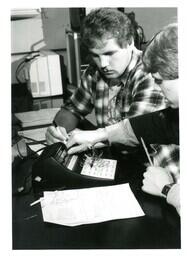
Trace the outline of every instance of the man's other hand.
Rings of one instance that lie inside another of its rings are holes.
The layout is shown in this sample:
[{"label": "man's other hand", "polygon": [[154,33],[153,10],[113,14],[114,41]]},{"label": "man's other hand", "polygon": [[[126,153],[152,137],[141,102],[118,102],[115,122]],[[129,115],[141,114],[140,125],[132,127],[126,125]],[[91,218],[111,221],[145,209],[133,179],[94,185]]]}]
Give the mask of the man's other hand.
[{"label": "man's other hand", "polygon": [[45,135],[47,143],[48,143],[48,145],[58,142],[62,142],[66,144],[67,141],[69,137],[67,133],[65,128],[60,126],[56,127],[55,128],[52,124],[52,126],[48,127]]}]

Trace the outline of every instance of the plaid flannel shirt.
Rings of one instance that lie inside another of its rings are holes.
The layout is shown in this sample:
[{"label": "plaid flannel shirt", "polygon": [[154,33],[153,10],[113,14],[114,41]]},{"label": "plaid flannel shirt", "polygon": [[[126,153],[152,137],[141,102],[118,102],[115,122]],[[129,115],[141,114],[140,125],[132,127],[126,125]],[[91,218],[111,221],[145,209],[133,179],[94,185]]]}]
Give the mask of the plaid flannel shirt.
[{"label": "plaid flannel shirt", "polygon": [[151,145],[154,150],[154,153],[151,154],[153,158],[153,162],[154,166],[160,166],[167,169],[173,176],[175,180],[175,182],[178,182],[179,178],[180,169],[179,160],[179,145],[172,144],[168,145],[161,145],[153,144],[155,145]]},{"label": "plaid flannel shirt", "polygon": [[[134,48],[133,55],[132,61],[136,62],[129,65],[134,67],[130,70],[126,70],[119,82],[121,83],[121,88],[116,98],[116,103],[120,109],[120,118],[117,122],[123,119],[156,111],[163,109],[167,107],[167,102],[159,86],[155,84],[151,75],[144,72],[141,58],[142,52]],[[67,109],[80,118],[84,118],[87,114],[91,113],[94,108],[95,111],[95,115],[98,127],[104,127],[110,124],[108,120],[109,93],[110,81],[102,77],[102,76],[96,67],[90,65],[84,72],[82,76],[80,85],[70,99],[64,106]],[[172,150],[165,156],[160,156],[161,159],[165,158],[170,159],[172,154]],[[161,149],[158,154],[163,154]]]},{"label": "plaid flannel shirt", "polygon": [[[167,104],[165,98],[162,93],[158,85],[155,84],[151,74],[144,73],[143,69],[141,57],[142,52],[135,48],[133,52],[133,57],[132,59],[135,63],[134,67],[130,70],[126,70],[121,80],[121,89],[117,96],[116,104],[120,105],[121,109],[121,120],[127,117],[132,117],[134,116],[156,111],[166,108]],[[93,109],[95,109],[95,114],[98,127],[104,127],[108,125],[108,115],[109,93],[110,80],[105,80],[95,66],[89,66],[84,72],[82,76],[80,85],[72,96],[69,102],[66,103],[64,107],[71,111],[76,115],[81,118],[92,112]],[[131,62],[128,66],[133,66]]]}]

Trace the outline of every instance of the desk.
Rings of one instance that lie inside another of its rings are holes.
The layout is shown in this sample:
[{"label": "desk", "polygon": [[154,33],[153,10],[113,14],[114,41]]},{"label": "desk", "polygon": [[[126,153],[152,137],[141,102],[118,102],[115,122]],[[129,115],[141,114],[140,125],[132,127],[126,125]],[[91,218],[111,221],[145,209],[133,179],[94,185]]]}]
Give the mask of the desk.
[{"label": "desk", "polygon": [[[34,201],[34,195],[32,190],[27,195],[20,196],[13,196],[12,203],[12,223],[13,249],[179,249],[181,245],[180,238],[180,219],[175,210],[172,206],[168,205],[164,199],[144,193],[141,189],[142,179],[145,168],[143,164],[146,160],[143,150],[128,154],[126,157],[119,156],[117,149],[112,149],[113,158],[118,160],[118,167],[120,171],[116,182],[129,182],[131,188],[146,215],[138,218],[115,220],[96,224],[92,224],[73,227],[62,226],[43,222],[40,204],[30,207],[29,204]],[[30,159],[24,162],[16,158],[13,164],[12,172],[13,186],[13,193],[19,184],[22,184],[24,178],[30,172],[34,159]],[[92,128],[86,124],[87,130]]]},{"label": "desk", "polygon": [[[34,201],[33,190],[27,194],[22,196],[13,196],[12,204],[13,210],[13,220],[12,224],[13,230],[13,249],[176,249],[180,248],[180,219],[174,208],[166,203],[164,199],[149,195],[141,191],[142,176],[145,169],[143,164],[146,159],[140,150],[129,154],[125,157],[119,156],[116,149],[110,151],[118,162],[118,167],[120,171],[117,177],[117,182],[129,182],[131,188],[146,215],[142,217],[128,219],[116,220],[95,224],[84,225],[73,227],[62,226],[43,222],[40,204],[30,207],[29,204]],[[22,177],[30,172],[34,159],[30,159],[22,163],[15,160],[13,167],[13,192],[17,184],[18,180],[23,181],[18,177]]]}]

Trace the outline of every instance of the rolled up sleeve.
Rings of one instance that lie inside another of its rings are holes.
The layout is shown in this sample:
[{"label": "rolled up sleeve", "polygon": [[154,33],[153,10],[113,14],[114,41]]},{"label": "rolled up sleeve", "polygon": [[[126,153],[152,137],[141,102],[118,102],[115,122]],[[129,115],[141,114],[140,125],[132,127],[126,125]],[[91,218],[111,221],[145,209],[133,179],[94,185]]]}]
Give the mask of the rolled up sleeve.
[{"label": "rolled up sleeve", "polygon": [[113,125],[105,127],[105,128],[107,132],[108,140],[110,144],[113,143],[120,143],[129,146],[135,146],[139,144],[139,143],[130,124],[129,119],[125,119],[125,120]]}]

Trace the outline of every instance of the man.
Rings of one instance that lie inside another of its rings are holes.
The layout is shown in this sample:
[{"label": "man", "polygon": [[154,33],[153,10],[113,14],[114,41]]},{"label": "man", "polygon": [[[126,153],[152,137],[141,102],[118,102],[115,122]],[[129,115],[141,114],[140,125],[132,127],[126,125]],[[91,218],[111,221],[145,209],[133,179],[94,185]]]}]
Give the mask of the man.
[{"label": "man", "polygon": [[141,57],[142,52],[135,48],[133,38],[134,32],[130,21],[126,15],[121,12],[114,9],[102,8],[92,11],[85,19],[82,29],[82,41],[87,47],[92,58],[93,64],[90,64],[82,76],[80,85],[71,98],[61,109],[57,114],[54,121],[60,129],[51,126],[47,129],[46,136],[48,144],[54,143],[60,141],[65,141],[68,137],[67,133],[71,130],[77,127],[79,121],[94,110],[98,127],[104,127],[116,123],[125,118],[143,114],[166,108],[166,101],[159,87],[154,82],[151,75],[144,72]]},{"label": "man", "polygon": [[[141,137],[149,144],[151,143],[170,144],[173,146],[173,152],[178,153],[179,135],[179,109],[178,86],[178,44],[177,24],[170,24],[157,34],[148,45],[143,56],[143,60],[146,70],[152,73],[156,83],[159,85],[167,98],[169,102],[170,108],[160,111],[124,120],[118,123],[95,131],[81,132],[74,133],[68,141],[67,146],[70,147],[76,144],[80,144],[69,150],[71,154],[77,150],[84,150],[85,145],[94,145],[99,142],[107,140],[112,143],[117,142],[128,145],[133,146],[138,144]],[[178,213],[180,214],[179,183],[179,177],[173,177],[168,170],[157,166],[149,166],[144,176],[142,189],[146,192],[155,195],[165,197],[168,203],[172,204],[176,208]]]},{"label": "man", "polygon": [[[143,57],[143,61],[148,72],[151,72],[156,82],[161,88],[169,102],[170,107],[178,111],[179,106],[178,87],[178,35],[177,24],[171,24],[158,33],[151,42],[145,52]],[[179,177],[176,177],[176,183],[174,178],[168,170],[160,167],[152,166],[147,168],[147,170],[144,174],[144,178],[143,183],[142,190],[150,194],[165,197],[167,202],[175,207],[179,215],[180,213],[180,192]],[[173,145],[173,151],[176,155],[178,153],[179,149]]]},{"label": "man", "polygon": [[[124,119],[144,114],[162,109],[166,107],[165,100],[163,99],[158,85],[154,86],[150,74],[146,75],[141,64],[141,52],[134,47],[133,36],[133,32],[131,28],[129,20],[120,12],[103,8],[99,9],[88,15],[83,27],[82,39],[87,46],[97,67],[90,66],[83,76],[81,85],[67,106],[56,116],[55,121],[61,126],[68,128],[68,123],[73,118],[72,113],[77,117],[81,118],[87,114],[95,107],[96,118],[98,127],[105,127],[118,122]],[[176,146],[170,145],[157,145],[152,145],[156,153],[153,154],[153,160],[157,165],[168,168],[174,173],[178,173],[179,168],[178,159],[178,150],[175,150]],[[46,136],[48,143],[54,143],[65,138],[59,136],[55,131],[54,127],[49,128]],[[121,86],[111,86],[115,78],[119,78]],[[70,116],[66,115],[66,109],[70,110]],[[66,137],[66,131],[61,128]],[[77,126],[75,124],[71,129]]]},{"label": "man", "polygon": [[[75,144],[79,144],[79,146],[69,149],[69,152],[75,152],[77,147],[78,147],[78,150],[85,150],[88,145],[92,145],[102,141],[108,140],[111,144],[116,142],[127,145],[132,146],[138,145],[141,137],[143,137],[144,141],[148,144],[179,144],[179,112],[178,108],[179,104],[178,93],[178,60],[177,37],[177,24],[173,24],[163,30],[166,36],[162,37],[165,43],[160,44],[159,49],[156,45],[160,42],[154,43],[163,32],[158,33],[148,46],[143,56],[143,60],[146,70],[151,73],[159,87],[161,87],[169,102],[170,106],[169,108],[159,111],[138,116],[131,118],[127,118],[115,124],[107,126],[104,128],[100,128],[94,131],[81,131],[73,133],[69,140],[67,145],[70,147]],[[164,56],[165,61],[162,60],[162,54],[167,55],[168,53],[168,48],[171,56],[166,57]],[[160,55],[159,59],[156,63],[154,59],[158,57],[158,53]],[[151,48],[155,49],[151,57]],[[165,49],[160,49],[161,45],[165,47]],[[170,33],[166,35],[167,30]],[[171,43],[166,42],[167,41],[171,40]],[[151,46],[155,45],[155,48]]]}]

